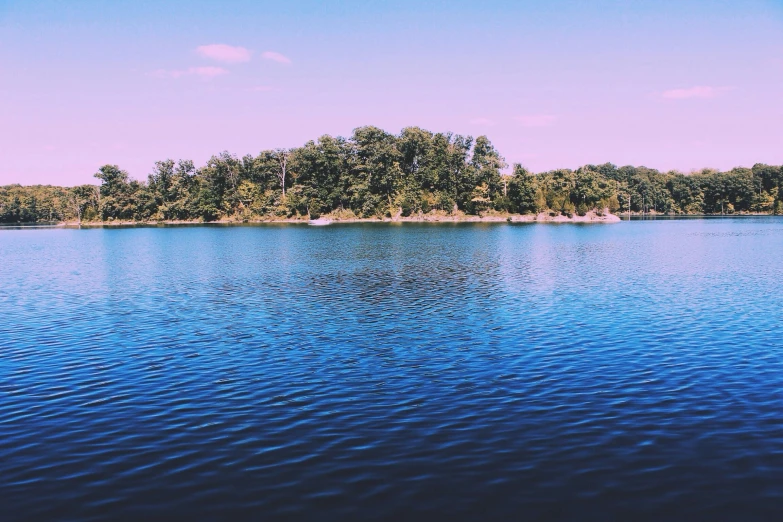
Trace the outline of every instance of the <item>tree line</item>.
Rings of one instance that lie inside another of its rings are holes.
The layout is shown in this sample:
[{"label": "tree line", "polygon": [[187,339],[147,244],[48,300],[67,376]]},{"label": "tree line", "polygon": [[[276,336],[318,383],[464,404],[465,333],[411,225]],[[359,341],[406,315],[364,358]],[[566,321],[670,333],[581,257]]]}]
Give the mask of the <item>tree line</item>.
[{"label": "tree line", "polygon": [[783,167],[760,164],[724,172],[708,169],[689,174],[607,163],[533,174],[517,163],[509,174],[504,172],[508,165],[486,136],[473,137],[450,133],[434,133],[415,127],[406,128],[396,135],[371,126],[356,128],[350,138],[325,135],[298,148],[267,150],[240,158],[225,151],[211,158],[199,169],[191,160],[157,161],[146,181],[135,180],[116,165],[103,165],[95,175],[101,184],[70,187],[12,185],[0,187],[0,223],[79,221],[234,220],[307,217],[314,218],[327,214],[345,217],[395,217],[431,213],[452,214],[515,213],[584,214],[592,210],[618,212],[684,214],[783,213]]}]

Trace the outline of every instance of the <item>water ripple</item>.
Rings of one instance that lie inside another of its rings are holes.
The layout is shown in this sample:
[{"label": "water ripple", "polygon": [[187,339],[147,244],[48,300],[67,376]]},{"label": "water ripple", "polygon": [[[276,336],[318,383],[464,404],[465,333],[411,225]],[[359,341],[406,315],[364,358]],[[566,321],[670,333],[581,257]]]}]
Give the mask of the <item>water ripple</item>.
[{"label": "water ripple", "polygon": [[16,519],[196,518],[316,518],[331,520],[433,516],[470,519],[629,518],[772,518],[783,499],[783,359],[779,313],[783,304],[780,218],[738,220],[636,221],[613,226],[448,225],[196,228],[0,231],[0,477],[5,513]]}]

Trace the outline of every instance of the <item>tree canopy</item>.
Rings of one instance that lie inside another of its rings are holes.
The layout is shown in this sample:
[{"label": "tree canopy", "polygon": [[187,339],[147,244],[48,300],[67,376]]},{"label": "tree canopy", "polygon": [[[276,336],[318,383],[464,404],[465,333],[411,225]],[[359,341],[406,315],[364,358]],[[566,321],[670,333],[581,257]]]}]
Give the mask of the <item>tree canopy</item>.
[{"label": "tree canopy", "polygon": [[486,136],[473,137],[409,127],[394,135],[374,126],[356,128],[349,138],[325,135],[298,148],[266,150],[240,158],[227,152],[218,153],[198,169],[191,160],[165,160],[156,162],[146,181],[134,180],[117,165],[104,165],[94,174],[101,184],[70,187],[12,185],[0,187],[0,222],[113,221],[256,219],[280,217],[315,217],[331,213],[361,217],[406,216],[429,212],[478,214],[487,212],[584,214],[593,209],[602,210],[682,214],[783,213],[783,167],[760,164],[723,172],[707,169],[689,174],[629,166],[618,167],[610,163],[533,174],[517,163],[506,173],[507,163]]}]

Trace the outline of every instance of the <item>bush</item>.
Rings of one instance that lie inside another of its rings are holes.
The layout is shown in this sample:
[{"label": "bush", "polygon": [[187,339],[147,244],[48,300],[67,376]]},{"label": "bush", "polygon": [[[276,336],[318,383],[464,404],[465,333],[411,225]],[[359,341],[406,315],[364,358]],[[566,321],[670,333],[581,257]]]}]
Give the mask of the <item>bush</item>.
[{"label": "bush", "polygon": [[362,204],[360,214],[361,212],[361,217],[371,217],[380,214],[378,208],[380,205],[380,198],[374,195],[368,194],[366,200]]},{"label": "bush", "polygon": [[618,199],[616,195],[612,195],[608,200],[605,206],[606,207],[608,208],[611,213],[616,213],[619,209],[620,211],[620,204]]},{"label": "bush", "polygon": [[493,205],[494,209],[500,212],[514,212],[517,210],[514,206],[514,204],[508,197],[504,196],[499,196],[493,201]]},{"label": "bush", "polygon": [[449,213],[454,213],[456,205],[455,200],[445,193],[440,193],[437,203],[440,209],[445,211]]}]

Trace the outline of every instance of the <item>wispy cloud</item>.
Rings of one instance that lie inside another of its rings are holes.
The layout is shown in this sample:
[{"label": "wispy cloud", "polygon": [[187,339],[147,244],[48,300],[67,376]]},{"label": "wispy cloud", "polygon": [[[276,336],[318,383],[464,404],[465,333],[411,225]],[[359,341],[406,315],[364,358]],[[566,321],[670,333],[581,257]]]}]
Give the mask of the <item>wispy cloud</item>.
[{"label": "wispy cloud", "polygon": [[479,117],[470,120],[470,123],[474,125],[485,126],[491,126],[495,125],[495,121],[492,120],[488,118],[483,117]]},{"label": "wispy cloud", "polygon": [[291,60],[287,57],[279,53],[271,51],[265,51],[262,55],[263,58],[269,60],[284,64],[291,64]]},{"label": "wispy cloud", "polygon": [[553,115],[541,114],[535,114],[531,115],[525,115],[516,117],[515,120],[525,127],[550,127],[557,121],[557,117]]},{"label": "wispy cloud", "polygon": [[207,77],[210,78],[223,75],[228,74],[228,71],[220,67],[206,66],[208,67],[196,67],[188,69],[188,73],[203,77]]},{"label": "wispy cloud", "polygon": [[243,47],[224,44],[212,44],[208,45],[203,45],[196,48],[196,52],[201,56],[225,63],[237,63],[250,61],[252,53],[247,49]]},{"label": "wispy cloud", "polygon": [[254,86],[247,89],[247,91],[254,92],[269,92],[277,90],[277,89],[271,86],[265,85],[261,85],[257,86]]},{"label": "wispy cloud", "polygon": [[228,74],[227,70],[220,67],[207,66],[205,67],[192,67],[185,70],[172,70],[158,69],[148,74],[151,76],[162,78],[178,78],[186,76],[195,76],[208,79]]},{"label": "wispy cloud", "polygon": [[662,93],[662,97],[668,99],[713,98],[727,91],[732,90],[731,87],[696,86],[695,86],[694,87],[673,89],[667,90]]}]

